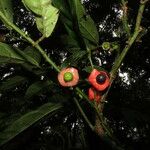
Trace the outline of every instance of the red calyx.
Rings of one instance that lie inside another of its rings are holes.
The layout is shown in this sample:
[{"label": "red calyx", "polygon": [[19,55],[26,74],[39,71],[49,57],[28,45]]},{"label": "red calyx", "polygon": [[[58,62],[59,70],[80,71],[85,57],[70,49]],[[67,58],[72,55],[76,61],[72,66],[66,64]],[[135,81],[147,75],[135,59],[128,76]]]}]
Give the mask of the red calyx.
[{"label": "red calyx", "polygon": [[93,69],[93,70],[88,78],[88,80],[96,90],[100,91],[104,91],[110,84],[110,80],[108,74],[104,71],[99,71],[95,69]]},{"label": "red calyx", "polygon": [[93,88],[89,88],[88,92],[88,96],[91,101],[95,101],[94,100],[98,102],[99,102],[101,98],[101,94],[96,90],[92,87]]}]

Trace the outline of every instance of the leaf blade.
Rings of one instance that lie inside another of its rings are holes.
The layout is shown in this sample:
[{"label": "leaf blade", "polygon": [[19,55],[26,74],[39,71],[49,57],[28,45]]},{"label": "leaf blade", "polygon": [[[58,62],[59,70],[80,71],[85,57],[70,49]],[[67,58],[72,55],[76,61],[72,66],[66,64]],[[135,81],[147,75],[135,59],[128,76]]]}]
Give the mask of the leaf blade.
[{"label": "leaf blade", "polygon": [[39,67],[39,63],[34,59],[27,54],[26,54],[22,51],[21,50],[12,48],[10,45],[0,42],[0,64],[4,64],[17,63],[29,63],[36,66],[37,67]]},{"label": "leaf blade", "polygon": [[[12,23],[13,23],[13,15],[12,2],[11,0],[0,0],[0,10],[7,19]],[[11,29],[5,22],[5,20],[4,22],[2,18],[3,23]]]},{"label": "leaf blade", "polygon": [[26,7],[37,15],[35,18],[36,18],[36,23],[38,30],[42,33],[44,37],[49,37],[52,33],[55,27],[59,16],[59,12],[58,9],[51,5],[51,0],[38,0],[40,1],[35,0],[31,1],[27,0],[22,0],[23,3]]},{"label": "leaf blade", "polygon": [[6,143],[12,139],[25,130],[34,124],[38,121],[51,113],[55,112],[62,108],[62,106],[63,105],[59,104],[46,103],[36,110],[32,111],[28,113],[27,113],[21,117],[17,120],[15,121],[8,127],[4,130],[0,132],[0,145],[2,145]]},{"label": "leaf blade", "polygon": [[80,33],[84,39],[84,40],[86,39],[90,41],[96,45],[99,41],[99,37],[96,26],[95,26],[94,22],[90,16],[86,14],[85,10],[80,0],[74,0],[70,2],[74,8],[74,12],[77,18],[78,23],[79,27]]},{"label": "leaf blade", "polygon": [[1,60],[0,58],[0,63],[3,63],[3,57],[4,59],[4,64],[5,62],[5,58],[7,60],[8,59],[9,61],[10,58],[10,61],[7,62],[10,63],[11,63],[11,60],[15,62],[17,63],[20,62],[18,63],[23,62],[23,60],[10,46],[4,43],[0,42],[0,56]]},{"label": "leaf blade", "polygon": [[0,92],[6,92],[21,84],[25,82],[26,80],[27,82],[27,78],[22,76],[16,76],[12,77],[8,79],[7,80],[2,82],[0,86]]},{"label": "leaf blade", "polygon": [[29,99],[33,97],[33,96],[38,94],[39,93],[44,89],[47,87],[48,87],[53,84],[51,81],[47,80],[48,81],[43,82],[45,81],[38,81],[30,85],[25,94],[25,99]]},{"label": "leaf blade", "polygon": [[51,5],[48,6],[44,8],[46,9],[43,9],[43,11],[41,15],[43,16],[41,17],[36,17],[36,22],[38,30],[46,37],[49,37],[52,33],[54,29],[58,19],[59,13],[58,14],[58,9],[57,9]]}]

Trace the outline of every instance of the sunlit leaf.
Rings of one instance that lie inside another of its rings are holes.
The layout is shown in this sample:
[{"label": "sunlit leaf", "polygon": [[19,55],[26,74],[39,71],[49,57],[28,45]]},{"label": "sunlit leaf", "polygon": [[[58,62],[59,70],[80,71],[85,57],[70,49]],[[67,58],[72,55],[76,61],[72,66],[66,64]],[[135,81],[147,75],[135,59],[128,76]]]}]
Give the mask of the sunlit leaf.
[{"label": "sunlit leaf", "polygon": [[51,4],[51,0],[37,0],[39,1],[35,0],[30,1],[32,0],[22,0],[23,4],[29,9],[31,10],[36,14],[40,16],[42,14],[43,8],[41,8]]},{"label": "sunlit leaf", "polygon": [[59,110],[62,108],[62,105],[60,104],[47,103],[43,105],[39,108],[33,111],[31,111],[22,116],[18,119],[15,121],[4,130],[0,132],[0,145],[2,145],[6,143],[25,130],[30,127],[41,119],[43,119],[45,116],[50,115]]},{"label": "sunlit leaf", "polygon": [[51,4],[51,0],[37,0],[39,1],[35,0],[32,1],[28,0],[22,0],[25,6],[35,13],[36,15],[36,22],[38,30],[46,37],[49,37],[53,31],[58,19],[59,13],[58,14],[58,9],[52,6]]},{"label": "sunlit leaf", "polygon": [[53,31],[58,19],[59,13],[58,14],[58,9],[57,9],[51,5],[48,6],[44,8],[42,13],[42,17],[36,17],[36,19],[37,27],[42,34],[46,37],[49,37]]},{"label": "sunlit leaf", "polygon": [[[13,13],[12,4],[12,0],[0,0],[0,12],[2,12],[6,18],[7,18],[9,22],[13,22]],[[5,25],[9,28],[8,24],[5,23],[5,20],[4,22],[2,18],[1,18]]]}]

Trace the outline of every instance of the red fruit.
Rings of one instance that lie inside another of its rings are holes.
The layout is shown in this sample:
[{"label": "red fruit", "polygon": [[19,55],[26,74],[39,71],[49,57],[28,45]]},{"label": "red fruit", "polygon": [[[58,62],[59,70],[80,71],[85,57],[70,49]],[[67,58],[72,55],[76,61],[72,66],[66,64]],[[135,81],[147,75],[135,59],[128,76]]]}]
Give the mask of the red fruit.
[{"label": "red fruit", "polygon": [[79,77],[78,70],[72,67],[70,68],[66,68],[62,69],[60,73],[58,75],[58,80],[61,85],[65,87],[69,87],[74,86],[78,83],[79,79]]},{"label": "red fruit", "polygon": [[91,101],[95,100],[95,101],[99,102],[101,98],[101,94],[93,88],[89,88],[88,95],[88,96]]},{"label": "red fruit", "polygon": [[101,91],[105,90],[110,84],[110,80],[108,74],[104,71],[99,71],[95,69],[93,69],[93,70],[88,78],[88,80],[93,86],[96,90]]}]

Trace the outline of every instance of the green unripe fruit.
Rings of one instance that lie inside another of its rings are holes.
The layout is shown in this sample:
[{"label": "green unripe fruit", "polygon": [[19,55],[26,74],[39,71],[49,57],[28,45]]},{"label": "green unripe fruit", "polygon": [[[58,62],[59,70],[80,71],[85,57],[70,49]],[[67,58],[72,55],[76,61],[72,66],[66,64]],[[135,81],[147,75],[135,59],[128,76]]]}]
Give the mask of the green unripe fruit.
[{"label": "green unripe fruit", "polygon": [[103,42],[102,45],[103,50],[109,50],[110,48],[110,43],[108,42]]},{"label": "green unripe fruit", "polygon": [[70,72],[66,72],[64,75],[64,79],[67,83],[68,82],[73,80],[73,74]]}]

